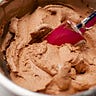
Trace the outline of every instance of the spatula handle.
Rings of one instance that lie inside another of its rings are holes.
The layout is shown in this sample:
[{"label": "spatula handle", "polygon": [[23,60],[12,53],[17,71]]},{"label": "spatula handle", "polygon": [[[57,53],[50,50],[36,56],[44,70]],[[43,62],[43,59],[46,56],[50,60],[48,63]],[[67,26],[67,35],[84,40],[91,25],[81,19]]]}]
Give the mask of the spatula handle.
[{"label": "spatula handle", "polygon": [[80,22],[82,23],[77,24],[77,28],[79,29],[83,27],[83,26],[88,28],[93,26],[96,22],[96,11],[93,12],[93,13],[82,21]]}]

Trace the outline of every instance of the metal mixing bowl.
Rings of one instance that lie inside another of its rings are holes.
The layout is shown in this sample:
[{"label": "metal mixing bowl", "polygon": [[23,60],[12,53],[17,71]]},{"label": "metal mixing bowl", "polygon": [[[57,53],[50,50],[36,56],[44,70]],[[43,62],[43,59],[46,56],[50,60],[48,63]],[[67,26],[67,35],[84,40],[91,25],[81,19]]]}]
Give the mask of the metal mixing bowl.
[{"label": "metal mixing bowl", "polygon": [[[21,17],[28,12],[32,12],[31,13],[39,6],[43,6],[49,4],[61,4],[62,2],[67,3],[74,2],[76,2],[74,1],[79,2],[75,0],[0,0],[0,28],[4,27],[10,20],[12,17],[17,16],[19,18]],[[6,61],[4,61],[3,56],[0,52],[0,96],[41,96],[45,95],[43,96],[48,96],[48,95],[37,93],[29,91],[26,89],[20,87],[12,82],[8,77],[9,77],[6,65]],[[74,95],[75,96],[95,96],[96,94],[96,89],[94,88],[95,89],[90,89],[90,90],[79,93]],[[87,4],[94,9],[96,8],[96,0],[83,0],[81,1],[85,3],[86,4]],[[4,40],[4,36],[6,33],[7,32],[3,33],[4,31],[1,30],[0,35],[0,48],[3,40]]]}]

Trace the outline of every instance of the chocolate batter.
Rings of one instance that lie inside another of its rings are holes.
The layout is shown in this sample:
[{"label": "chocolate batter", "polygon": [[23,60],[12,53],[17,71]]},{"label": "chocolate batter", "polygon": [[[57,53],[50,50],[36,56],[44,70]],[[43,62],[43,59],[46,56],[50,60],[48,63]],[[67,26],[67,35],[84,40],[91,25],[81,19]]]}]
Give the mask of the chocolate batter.
[{"label": "chocolate batter", "polygon": [[[25,16],[20,19],[16,18],[12,18],[9,31],[15,35],[14,39],[12,41],[7,49],[6,54],[7,61],[10,68],[10,75],[13,81],[14,82],[19,85],[32,91],[37,92],[42,92],[48,94],[73,94],[77,92],[80,92],[84,90],[87,90],[96,85],[96,25],[90,30],[86,32],[84,36],[86,40],[86,42],[87,43],[76,46],[69,44],[64,44],[60,46],[53,45],[46,43],[48,42],[42,38],[49,33],[49,32],[63,23],[67,20],[70,20],[77,24],[78,23],[90,14],[90,9],[83,5],[82,5],[81,9],[75,6],[76,7],[69,5],[48,5],[44,7],[38,7],[35,12],[30,15],[31,14],[26,14]],[[5,39],[5,43],[3,43],[2,50],[4,50],[4,46],[5,46],[7,41]],[[6,38],[9,40],[7,37]]]}]

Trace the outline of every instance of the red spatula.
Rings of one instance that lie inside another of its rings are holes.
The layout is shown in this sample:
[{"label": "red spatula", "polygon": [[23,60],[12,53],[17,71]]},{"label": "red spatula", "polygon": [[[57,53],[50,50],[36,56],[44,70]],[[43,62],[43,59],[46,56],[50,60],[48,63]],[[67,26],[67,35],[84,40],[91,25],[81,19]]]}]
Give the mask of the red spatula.
[{"label": "red spatula", "polygon": [[84,34],[85,31],[86,33],[86,29],[90,29],[96,22],[96,11],[93,12],[93,13],[82,21],[81,22],[80,24],[75,25],[71,22],[69,22],[69,21],[64,24],[61,25],[48,34],[47,37],[44,38],[48,41],[48,43],[55,45],[61,45],[65,43],[68,43],[75,44],[82,40],[84,40],[83,34]]}]

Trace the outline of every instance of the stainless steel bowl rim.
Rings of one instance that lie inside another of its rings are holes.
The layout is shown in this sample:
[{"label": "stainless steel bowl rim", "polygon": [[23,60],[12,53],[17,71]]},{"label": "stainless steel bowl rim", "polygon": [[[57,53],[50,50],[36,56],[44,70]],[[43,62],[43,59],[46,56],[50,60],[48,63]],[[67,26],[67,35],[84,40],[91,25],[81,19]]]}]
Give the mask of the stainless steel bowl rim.
[{"label": "stainless steel bowl rim", "polygon": [[15,84],[4,76],[0,73],[0,84],[11,92],[17,95],[22,96],[48,96],[48,95],[37,93],[29,91]]}]

